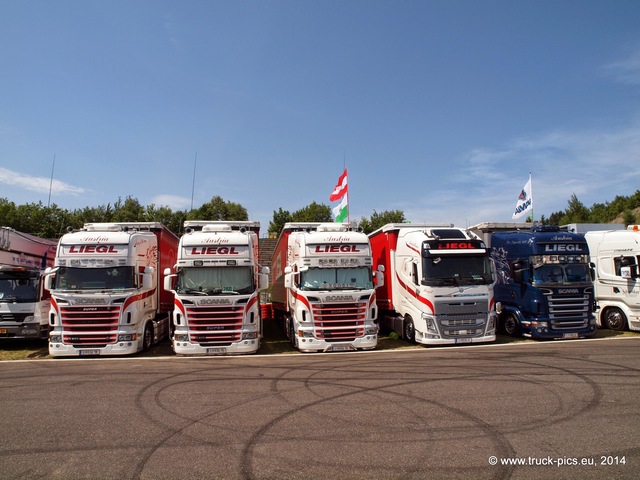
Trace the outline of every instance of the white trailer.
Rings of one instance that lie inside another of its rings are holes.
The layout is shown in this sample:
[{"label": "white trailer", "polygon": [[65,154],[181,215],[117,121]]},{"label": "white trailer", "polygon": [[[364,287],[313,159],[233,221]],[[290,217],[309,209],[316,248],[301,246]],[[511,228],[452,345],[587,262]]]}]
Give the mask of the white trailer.
[{"label": "white trailer", "polygon": [[48,294],[42,287],[42,273],[47,266],[53,265],[55,253],[56,242],[20,232],[8,227],[2,226],[0,230],[0,339],[25,339],[30,338],[47,339],[49,331],[47,316],[50,304],[50,298]]}]

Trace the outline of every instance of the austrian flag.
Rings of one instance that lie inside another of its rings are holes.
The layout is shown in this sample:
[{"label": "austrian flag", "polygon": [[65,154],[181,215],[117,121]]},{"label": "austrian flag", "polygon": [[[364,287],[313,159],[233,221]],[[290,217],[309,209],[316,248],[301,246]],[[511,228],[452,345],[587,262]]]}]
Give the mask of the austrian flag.
[{"label": "austrian flag", "polygon": [[330,201],[333,202],[340,200],[348,191],[347,170],[346,167],[344,171],[339,178],[337,184],[334,188],[334,190],[331,194],[329,198]]}]

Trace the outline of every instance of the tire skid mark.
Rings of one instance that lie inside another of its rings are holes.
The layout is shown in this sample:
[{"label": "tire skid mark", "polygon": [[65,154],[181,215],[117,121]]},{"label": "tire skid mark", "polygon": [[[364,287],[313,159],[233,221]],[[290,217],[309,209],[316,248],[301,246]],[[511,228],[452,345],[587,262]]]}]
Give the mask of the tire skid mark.
[{"label": "tire skid mark", "polygon": [[[483,431],[487,433],[488,437],[494,441],[498,447],[498,452],[503,456],[513,455],[515,451],[504,435],[489,423],[469,413],[443,403],[425,399],[414,395],[388,391],[392,387],[411,385],[424,382],[410,381],[406,382],[400,382],[382,387],[350,387],[355,390],[326,397],[312,401],[291,409],[279,415],[260,427],[246,445],[242,455],[241,466],[241,477],[250,480],[256,478],[253,471],[253,450],[260,440],[264,436],[274,427],[289,417],[324,403],[360,394],[383,391],[388,395],[430,403],[464,418],[476,425]],[[496,472],[496,478],[509,478],[513,469],[512,467],[500,467],[491,470]],[[323,382],[327,385],[336,386],[331,382]],[[345,387],[342,383],[337,385]],[[313,376],[321,372],[315,372]]]}]

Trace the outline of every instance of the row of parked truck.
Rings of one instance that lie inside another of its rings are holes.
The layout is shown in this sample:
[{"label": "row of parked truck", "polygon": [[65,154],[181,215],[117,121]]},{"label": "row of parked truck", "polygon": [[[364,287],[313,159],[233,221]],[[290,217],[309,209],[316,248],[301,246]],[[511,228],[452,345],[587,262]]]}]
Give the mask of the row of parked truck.
[{"label": "row of parked truck", "polygon": [[87,223],[81,230],[68,232],[56,243],[2,227],[0,242],[0,338],[47,338],[51,356],[125,355],[145,350],[169,335],[176,355],[250,354],[258,351],[262,337],[265,293],[269,293],[270,316],[282,327],[293,347],[303,352],[365,350],[377,347],[380,329],[392,330],[408,341],[428,345],[464,344],[495,341],[496,332],[542,339],[572,339],[595,335],[598,324],[615,330],[640,330],[640,233],[637,226],[571,225],[560,228],[509,223],[484,223],[464,229],[448,224],[388,224],[368,235],[342,223],[286,223],[279,237],[268,269],[259,264],[259,222],[187,221],[180,239],[159,222]]}]

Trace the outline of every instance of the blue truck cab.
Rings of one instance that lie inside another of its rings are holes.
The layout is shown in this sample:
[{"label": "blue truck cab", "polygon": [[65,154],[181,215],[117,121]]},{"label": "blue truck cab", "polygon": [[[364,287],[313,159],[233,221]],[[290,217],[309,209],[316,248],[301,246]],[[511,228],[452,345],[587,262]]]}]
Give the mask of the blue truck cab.
[{"label": "blue truck cab", "polygon": [[569,339],[593,336],[596,332],[595,303],[588,245],[583,235],[564,231],[554,226],[539,226],[513,231],[492,231],[489,224],[480,224],[486,227],[481,230],[486,240],[490,237],[491,254],[496,266],[497,278],[495,295],[499,332],[514,336],[523,336],[538,339]]}]

